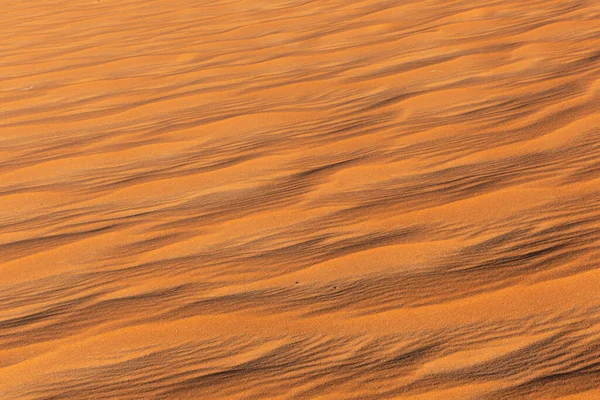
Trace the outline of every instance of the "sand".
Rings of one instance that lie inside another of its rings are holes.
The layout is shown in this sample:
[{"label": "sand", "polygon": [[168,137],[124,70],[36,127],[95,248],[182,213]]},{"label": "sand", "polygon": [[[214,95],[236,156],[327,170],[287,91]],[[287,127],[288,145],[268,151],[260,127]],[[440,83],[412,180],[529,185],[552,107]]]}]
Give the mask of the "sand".
[{"label": "sand", "polygon": [[600,399],[600,2],[595,0],[271,1],[54,0],[2,2],[0,36],[0,399]]}]

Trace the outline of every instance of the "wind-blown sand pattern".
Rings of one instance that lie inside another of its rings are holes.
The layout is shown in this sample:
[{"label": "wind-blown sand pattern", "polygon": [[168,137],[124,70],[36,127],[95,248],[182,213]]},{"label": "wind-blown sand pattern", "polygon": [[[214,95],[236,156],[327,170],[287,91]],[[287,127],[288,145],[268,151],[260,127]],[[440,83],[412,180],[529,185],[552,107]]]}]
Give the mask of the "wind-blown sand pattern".
[{"label": "wind-blown sand pattern", "polygon": [[600,4],[597,0],[405,1],[374,0],[102,1],[2,1],[0,39],[0,399],[600,399]]}]

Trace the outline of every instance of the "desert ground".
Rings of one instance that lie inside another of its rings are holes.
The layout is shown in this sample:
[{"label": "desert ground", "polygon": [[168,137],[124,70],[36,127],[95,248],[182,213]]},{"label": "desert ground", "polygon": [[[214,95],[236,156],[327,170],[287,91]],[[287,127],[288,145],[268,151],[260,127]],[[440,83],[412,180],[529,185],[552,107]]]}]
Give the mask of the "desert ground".
[{"label": "desert ground", "polygon": [[59,0],[3,1],[0,19],[0,399],[445,399],[600,399],[600,0],[212,0]]}]

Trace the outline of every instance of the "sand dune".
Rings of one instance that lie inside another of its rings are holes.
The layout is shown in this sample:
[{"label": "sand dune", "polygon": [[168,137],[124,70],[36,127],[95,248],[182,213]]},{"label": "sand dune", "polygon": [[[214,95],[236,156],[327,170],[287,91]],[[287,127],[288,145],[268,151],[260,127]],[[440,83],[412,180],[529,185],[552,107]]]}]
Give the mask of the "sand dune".
[{"label": "sand dune", "polygon": [[312,1],[308,0],[168,1],[3,1],[0,29],[0,399],[600,399],[600,2],[593,0]]}]

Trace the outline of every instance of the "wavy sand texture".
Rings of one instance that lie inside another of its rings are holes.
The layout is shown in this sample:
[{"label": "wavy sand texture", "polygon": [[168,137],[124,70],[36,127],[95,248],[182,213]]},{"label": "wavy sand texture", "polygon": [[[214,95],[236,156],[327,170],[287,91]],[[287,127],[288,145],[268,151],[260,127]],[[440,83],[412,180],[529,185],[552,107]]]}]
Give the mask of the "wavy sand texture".
[{"label": "wavy sand texture", "polygon": [[0,49],[0,399],[600,399],[600,6],[598,0],[363,0],[243,0],[233,1],[151,0],[1,1]]}]

